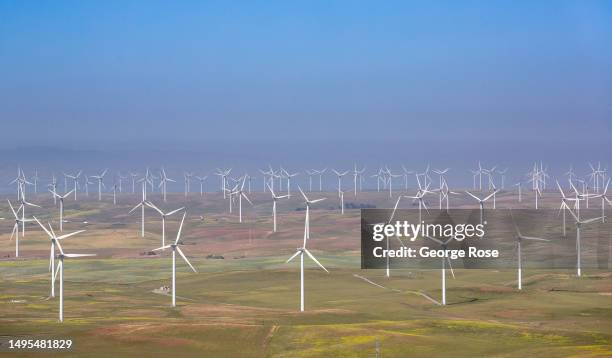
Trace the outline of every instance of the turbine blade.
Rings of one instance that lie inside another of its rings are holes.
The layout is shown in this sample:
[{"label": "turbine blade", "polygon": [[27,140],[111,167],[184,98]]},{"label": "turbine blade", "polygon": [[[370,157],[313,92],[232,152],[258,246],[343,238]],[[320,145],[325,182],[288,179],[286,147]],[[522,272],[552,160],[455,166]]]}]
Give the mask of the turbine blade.
[{"label": "turbine blade", "polygon": [[177,246],[176,249],[180,255],[185,261],[193,271],[193,272],[197,272],[196,270],[189,261],[184,254],[180,248],[180,247]]},{"label": "turbine blade", "polygon": [[87,231],[85,230],[80,230],[75,232],[74,232],[57,237],[56,238],[57,240],[61,240],[78,234]]},{"label": "turbine blade", "polygon": [[296,256],[297,256],[302,252],[299,250],[287,260],[286,263],[288,263],[293,260]]},{"label": "turbine blade", "polygon": [[324,270],[329,273],[329,271],[313,256],[308,250],[304,248],[304,250],[309,257],[319,266]]},{"label": "turbine blade", "polygon": [[181,233],[183,225],[186,215],[186,211],[185,211],[181,221],[175,242],[175,246],[177,244],[180,238]]},{"label": "turbine blade", "polygon": [[455,279],[455,276],[454,271],[452,267],[451,261],[449,257],[446,257],[446,258],[448,262],[449,268],[451,272],[453,279]]},{"label": "turbine blade", "polygon": [[184,209],[184,207],[181,207],[181,208],[174,210],[166,214],[166,216],[169,216],[180,211]]}]

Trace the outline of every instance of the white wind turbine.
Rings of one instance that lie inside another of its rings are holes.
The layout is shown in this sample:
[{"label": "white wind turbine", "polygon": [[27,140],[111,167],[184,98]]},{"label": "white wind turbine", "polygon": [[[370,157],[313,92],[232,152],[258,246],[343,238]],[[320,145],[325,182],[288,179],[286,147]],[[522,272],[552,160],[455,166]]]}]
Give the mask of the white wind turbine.
[{"label": "white wind turbine", "polygon": [[60,211],[59,216],[59,224],[60,232],[63,232],[63,225],[64,219],[63,221],[64,207],[64,199],[68,197],[72,192],[72,189],[70,192],[63,194],[65,195],[60,195],[56,192],[52,190],[50,190],[53,196],[59,199],[60,204],[59,211]]},{"label": "white wind turbine", "polygon": [[167,183],[170,182],[174,182],[176,181],[172,179],[167,176],[164,168],[162,168],[161,175],[161,180],[159,186],[162,189],[163,193],[163,198],[164,202],[166,202],[167,192]]},{"label": "white wind turbine", "polygon": [[577,263],[577,276],[580,277],[581,275],[581,245],[580,241],[581,237],[581,231],[582,225],[591,223],[597,221],[601,219],[600,217],[588,219],[586,220],[581,220],[570,208],[569,213],[572,215],[576,222],[576,241]]},{"label": "white wind turbine", "polygon": [[63,305],[64,307],[63,300],[64,302],[63,295],[64,290],[63,288],[63,284],[64,258],[73,258],[84,257],[97,256],[94,254],[68,254],[64,253],[59,241],[54,242],[61,253],[58,256],[60,262],[58,263],[56,271],[53,280],[57,278],[58,271],[59,273],[59,294],[60,298],[59,303],[59,321],[63,323]]},{"label": "white wind turbine", "polygon": [[230,194],[230,203],[231,201],[232,195],[236,195],[238,196],[239,204],[239,222],[242,223],[242,199],[244,196],[244,199],[248,201],[252,206],[253,204],[247,196],[245,192],[244,193],[245,179],[244,177],[240,185],[240,189],[237,189],[238,185],[237,184],[235,188],[234,189]]},{"label": "white wind turbine", "polygon": [[103,179],[106,174],[108,170],[109,169],[104,169],[104,171],[99,175],[90,176],[98,181],[98,200],[101,201],[101,199],[102,187],[104,186]]},{"label": "white wind turbine", "polygon": [[309,221],[309,215],[310,205],[314,204],[315,203],[320,202],[326,199],[327,198],[322,198],[313,200],[309,200],[302,190],[298,184],[298,188],[303,197],[305,201],[306,209],[305,222],[306,234],[306,238],[308,239],[310,238]]},{"label": "white wind turbine", "polygon": [[497,191],[497,189],[490,194],[482,199],[476,196],[467,190],[466,193],[476,200],[478,201],[480,212],[480,221],[481,225],[483,223],[484,211],[484,203],[489,199],[494,196]]},{"label": "white wind turbine", "polygon": [[157,211],[160,215],[162,220],[162,247],[165,246],[165,228],[166,218],[186,208],[182,207],[175,210],[165,213],[151,202],[148,201],[144,203],[146,205]]},{"label": "white wind turbine", "polygon": [[268,171],[264,171],[266,170],[259,169],[259,171],[263,176],[263,189],[264,193],[266,191],[266,187],[274,187],[274,182],[272,178],[273,172],[273,171],[270,165],[270,170]]},{"label": "white wind turbine", "polygon": [[195,178],[199,181],[200,185],[200,196],[203,196],[203,192],[204,184],[205,180],[209,177],[208,176],[198,177],[200,176],[195,176]]},{"label": "white wind turbine", "polygon": [[82,173],[82,172],[80,169],[76,174],[72,175],[73,174],[68,174],[64,173],[65,178],[69,178],[73,180],[74,186],[74,199],[76,202],[77,198],[78,179]]},{"label": "white wind turbine", "polygon": [[224,200],[226,198],[227,184],[227,177],[230,173],[232,169],[231,168],[227,170],[217,169],[218,170],[214,174],[220,177],[221,181],[221,191],[223,192],[223,196]]},{"label": "white wind turbine", "polygon": [[19,226],[20,222],[23,226],[23,221],[30,221],[32,220],[21,218],[19,216],[19,212],[24,209],[23,208],[23,204],[22,203],[16,211],[15,210],[10,201],[10,200],[7,199],[8,202],[11,210],[15,218],[15,222],[11,235],[10,240],[12,240],[13,236],[15,236],[15,240],[16,249],[15,247],[16,252],[14,256],[19,257]]},{"label": "white wind turbine", "polygon": [[400,177],[403,175],[399,174],[393,174],[388,168],[386,169],[389,186],[389,197],[391,198],[393,194],[392,190],[392,186],[393,178]]},{"label": "white wind turbine", "polygon": [[191,178],[193,177],[193,173],[185,172],[184,173],[184,181],[185,197],[187,197],[190,192],[190,186]]},{"label": "white wind turbine", "polygon": [[[86,197],[89,197],[89,185],[94,183],[90,182],[89,177],[88,175],[84,175],[84,182],[83,187],[84,185]],[[54,198],[55,200],[55,197]]]},{"label": "white wind turbine", "polygon": [[291,188],[290,183],[291,185],[291,179],[299,174],[299,172],[291,173],[290,173],[284,169],[281,168],[281,171],[285,173],[284,174],[287,180],[287,195],[291,196]]},{"label": "white wind turbine", "polygon": [[[25,237],[25,223],[33,220],[30,219],[26,220],[25,217],[25,208],[29,206],[32,207],[36,207],[40,208],[41,206],[31,203],[26,201],[24,196],[23,193],[19,202],[21,206],[21,212],[22,216],[21,220],[22,228],[22,237]],[[25,185],[25,182],[24,184],[21,185]]]},{"label": "white wind turbine", "polygon": [[186,213],[184,212],[179,228],[175,242],[173,244],[167,245],[157,248],[152,251],[164,250],[168,248],[172,248],[172,307],[176,307],[176,251],[178,253],[194,272],[197,272],[195,268],[191,264],[182,251],[179,246],[179,242],[182,229]]},{"label": "white wind turbine", "polygon": [[34,191],[36,195],[37,193],[37,189],[38,181],[40,178],[38,176],[38,172],[39,171],[35,170],[35,174],[34,175],[31,179],[34,187]]},{"label": "white wind turbine", "polygon": [[442,188],[443,186],[443,181],[444,183],[445,179],[446,172],[447,174],[450,169],[451,168],[447,168],[443,169],[433,169],[432,171],[439,176],[439,188]]},{"label": "white wind turbine", "polygon": [[521,203],[522,201],[522,184],[520,181],[514,185],[518,187],[518,202]]},{"label": "white wind turbine", "polygon": [[131,179],[132,185],[132,193],[135,193],[135,186],[136,180],[138,176],[138,173],[136,173],[130,172],[129,175]]},{"label": "white wind turbine", "polygon": [[501,170],[497,171],[498,175],[499,173],[501,177],[501,189],[503,190],[505,187],[505,176],[508,170],[508,168],[503,169],[505,170]]},{"label": "white wind turbine", "polygon": [[44,231],[48,234],[51,244],[50,248],[49,265],[49,270],[51,274],[51,292],[50,297],[55,297],[55,252],[56,244],[58,240],[62,240],[80,233],[86,230],[81,230],[71,233],[59,236],[59,237],[55,234],[50,223],[48,224],[50,231],[34,216],[34,219]]},{"label": "white wind turbine", "polygon": [[356,196],[357,192],[357,186],[358,180],[365,171],[365,167],[360,170],[357,169],[356,162],[354,165],[354,169],[352,173],[353,177],[354,187],[354,196]]},{"label": "white wind turbine", "polygon": [[594,198],[601,198],[602,222],[605,222],[605,208],[606,202],[610,205],[612,205],[612,201],[607,197],[607,192],[609,184],[611,179],[609,177],[607,182],[605,186],[600,194],[595,195]]},{"label": "white wind turbine", "polygon": [[120,193],[122,193],[122,182],[123,180],[128,178],[128,176],[125,176],[120,173],[122,172],[118,172],[117,174],[118,184],[118,188]]},{"label": "white wind turbine", "polygon": [[403,165],[401,166],[403,171],[402,175],[404,179],[405,189],[406,192],[408,189],[408,176],[414,174],[414,172],[412,171],[407,170],[405,166]]},{"label": "white wind turbine", "polygon": [[334,169],[332,169],[332,172],[337,176],[338,180],[338,196],[340,196],[340,194],[342,187],[341,181],[343,176],[345,176],[350,171],[340,172],[339,172]]},{"label": "white wind turbine", "polygon": [[567,236],[566,235],[566,210],[570,210],[570,206],[568,204],[569,201],[576,201],[577,199],[570,198],[566,197],[558,181],[556,181],[556,183],[561,195],[561,205],[559,209],[562,213],[562,217],[563,225],[562,223],[563,233],[563,237]]},{"label": "white wind turbine", "polygon": [[313,170],[319,177],[319,192],[323,191],[322,190],[322,174],[326,172],[327,168],[325,168],[321,170]]},{"label": "white wind turbine", "polygon": [[424,200],[424,196],[428,193],[432,193],[432,192],[428,190],[429,186],[427,186],[424,188],[421,187],[421,183],[418,175],[417,173],[416,179],[417,177],[417,181],[419,188],[415,196],[403,196],[407,198],[408,198],[415,200],[417,200],[419,204],[419,223],[423,222],[422,221],[422,210],[423,208],[429,213],[426,205]]},{"label": "white wind turbine", "polygon": [[[57,180],[54,174],[52,176],[51,183],[49,184],[48,185],[49,188],[54,191],[57,191]],[[56,203],[56,198],[54,195],[53,197],[54,201],[54,206],[57,202]]]},{"label": "white wind turbine", "polygon": [[442,188],[434,190],[435,191],[439,191],[440,194],[439,199],[439,209],[442,210],[442,203],[445,201],[447,212],[449,209],[449,200],[450,194],[457,195],[461,194],[460,193],[451,191],[448,186],[448,185],[444,179],[443,181]]},{"label": "white wind turbine", "polygon": [[517,274],[518,290],[522,290],[522,250],[521,245],[523,240],[534,241],[542,241],[549,242],[550,240],[534,237],[526,236],[522,235],[515,221],[511,211],[511,215],[516,234],[516,243],[515,247],[517,251]]},{"label": "white wind turbine", "polygon": [[309,192],[312,192],[312,176],[315,175],[316,172],[315,171],[311,171],[307,169],[305,171],[308,177],[309,187]]},{"label": "white wind turbine", "polygon": [[293,255],[285,262],[288,263],[292,260],[299,255],[300,257],[300,311],[303,312],[304,310],[304,303],[305,299],[304,290],[304,252],[320,267],[327,272],[330,272],[307,250],[306,245],[309,238],[309,226],[308,209],[310,204],[320,201],[324,200],[324,198],[311,201],[307,198],[299,186],[298,188],[302,194],[305,200],[307,207],[303,243],[302,247],[298,248],[294,255]]},{"label": "white wind turbine", "polygon": [[[449,256],[444,257],[444,255],[441,260],[442,262],[441,272],[442,292],[442,305],[446,305],[446,262],[448,262],[449,268],[451,272],[453,278],[455,278],[454,272],[451,263]],[[442,250],[446,250],[447,246],[454,238],[452,237],[445,241],[442,241],[436,238],[426,235],[425,238],[429,239],[439,244]]]},{"label": "white wind turbine", "polygon": [[287,195],[277,196],[269,185],[268,184],[268,189],[269,189],[272,195],[273,201],[273,206],[272,210],[273,214],[273,232],[277,232],[277,222],[276,218],[277,210],[277,200],[285,198],[289,198],[289,195]]},{"label": "white wind turbine", "polygon": [[118,187],[117,183],[115,183],[115,185],[114,183],[112,187],[113,199],[113,205],[116,205],[116,195]]},{"label": "white wind turbine", "polygon": [[[399,205],[399,203],[402,197],[400,194],[397,199],[393,210],[390,216],[390,217],[386,223],[382,223],[383,225],[387,225],[391,223],[394,217],[396,211]],[[390,260],[389,255],[385,255],[386,257],[386,277],[389,278],[390,276]],[[386,245],[386,249],[389,250],[390,246],[389,237],[385,236]],[[403,242],[396,236],[402,246],[405,246]],[[373,224],[376,225],[378,224]]]},{"label": "white wind turbine", "polygon": [[17,177],[10,182],[9,181],[9,185],[16,184],[17,184],[17,197],[18,201],[21,197],[22,193],[22,183],[26,180],[25,177],[22,172],[20,167],[18,167],[18,173]]},{"label": "white wind turbine", "polygon": [[140,202],[132,209],[128,212],[131,213],[139,207],[141,208],[141,237],[144,237],[144,209],[147,201],[146,190],[147,181],[144,177],[141,183],[142,183],[142,198]]}]

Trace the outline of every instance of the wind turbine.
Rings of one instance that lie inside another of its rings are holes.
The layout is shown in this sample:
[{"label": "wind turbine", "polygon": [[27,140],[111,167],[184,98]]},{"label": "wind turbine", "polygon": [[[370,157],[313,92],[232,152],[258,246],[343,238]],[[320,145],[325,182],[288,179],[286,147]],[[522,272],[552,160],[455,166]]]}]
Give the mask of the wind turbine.
[{"label": "wind turbine", "polygon": [[327,168],[325,168],[321,170],[312,170],[315,171],[319,176],[319,192],[323,191],[322,190],[322,174],[326,172]]},{"label": "wind turbine", "polygon": [[446,168],[442,170],[440,169],[434,169],[432,170],[434,173],[439,175],[439,188],[442,188],[443,184],[444,181],[445,183],[445,177],[446,173],[450,170],[450,168]]},{"label": "wind turbine", "polygon": [[40,178],[38,176],[38,172],[39,171],[35,170],[35,174],[34,175],[31,179],[34,187],[34,191],[36,195],[37,193],[37,187],[38,181]]},{"label": "wind turbine", "polygon": [[[394,217],[396,211],[399,205],[399,203],[403,195],[399,195],[397,199],[393,210],[387,222],[386,223],[382,223],[382,225],[387,225],[391,223]],[[390,276],[390,260],[389,255],[385,255],[386,257],[386,277],[389,278]],[[386,249],[389,250],[390,246],[389,238],[387,235],[385,239],[386,243]],[[396,236],[402,246],[405,246],[403,242]],[[372,225],[376,225],[378,224],[374,224]]]},{"label": "wind turbine", "polygon": [[116,205],[116,195],[118,187],[117,183],[114,183],[112,187],[113,197],[113,205]]},{"label": "wind turbine", "polygon": [[[454,279],[455,277],[454,273],[449,256],[443,256],[441,260],[442,262],[441,272],[442,292],[442,305],[446,305],[446,262],[448,262],[449,268]],[[452,237],[445,241],[442,241],[436,238],[429,236],[425,235],[425,238],[429,239],[439,244],[442,250],[446,251],[447,245],[455,238]]]},{"label": "wind turbine", "polygon": [[138,177],[138,173],[134,173],[130,172],[129,175],[131,177],[132,187],[132,193],[135,193],[135,188],[136,178]]},{"label": "wind turbine", "polygon": [[104,186],[103,179],[106,174],[108,170],[109,169],[104,169],[104,170],[101,174],[96,176],[97,175],[92,176],[90,176],[98,181],[98,200],[101,201],[101,197],[102,187]]},{"label": "wind turbine", "polygon": [[162,220],[162,246],[165,246],[165,227],[166,217],[168,217],[184,209],[184,207],[179,208],[175,210],[165,213],[160,209],[152,203],[146,200],[145,205],[146,205],[157,211],[161,216]]},{"label": "wind turbine", "polygon": [[25,237],[25,222],[31,221],[33,220],[26,220],[25,217],[25,209],[27,206],[36,207],[40,208],[40,206],[26,201],[22,193],[22,196],[19,202],[21,205],[21,212],[22,216],[21,220],[22,228],[22,237]]},{"label": "wind turbine", "polygon": [[400,177],[403,175],[399,174],[393,174],[387,167],[387,171],[389,186],[389,197],[391,198],[393,194],[392,189],[392,184],[393,178]]},{"label": "wind turbine", "polygon": [[408,189],[408,176],[414,174],[414,172],[412,171],[407,170],[405,166],[403,165],[401,166],[403,171],[402,176],[404,177],[405,191],[409,190]]},{"label": "wind turbine", "polygon": [[523,240],[534,241],[542,241],[549,242],[550,240],[534,237],[526,236],[522,235],[515,221],[511,211],[510,211],[512,219],[516,234],[516,239],[517,261],[517,271],[518,279],[517,277],[518,286],[518,290],[522,290],[522,256],[521,245]]},{"label": "wind turbine", "polygon": [[310,237],[309,232],[310,234],[309,225],[309,214],[310,206],[315,203],[320,202],[326,199],[327,198],[322,198],[313,200],[309,200],[302,190],[298,184],[298,188],[303,197],[305,201],[304,202],[306,206],[305,224],[306,232],[306,238],[309,239]]},{"label": "wind turbine", "polygon": [[478,201],[479,206],[480,210],[480,224],[484,223],[483,222],[484,210],[484,203],[489,199],[495,195],[495,194],[498,190],[496,189],[490,194],[482,199],[476,196],[467,190],[466,193]]},{"label": "wind turbine", "polygon": [[123,180],[128,178],[128,176],[124,176],[120,173],[122,172],[118,172],[117,174],[118,184],[118,188],[120,193],[122,193],[122,182]]},{"label": "wind turbine", "polygon": [[143,177],[142,185],[142,198],[140,202],[132,209],[128,212],[131,213],[139,207],[141,208],[141,237],[144,237],[144,208],[147,202],[146,191],[147,180]]},{"label": "wind turbine", "polygon": [[236,195],[238,196],[239,204],[239,222],[242,223],[242,198],[246,199],[252,206],[253,204],[247,196],[244,191],[245,181],[246,178],[243,178],[242,183],[240,187],[240,189],[236,190],[238,186],[238,184],[235,188],[230,194],[230,202],[231,200],[232,195]]},{"label": "wind turbine", "polygon": [[60,262],[58,263],[56,271],[53,280],[57,278],[58,271],[59,273],[59,282],[60,280],[59,291],[60,298],[59,307],[59,321],[63,323],[63,300],[64,302],[63,295],[63,282],[64,260],[66,258],[73,258],[84,257],[97,256],[94,254],[65,254],[59,242],[60,241],[55,241],[55,244],[61,253],[58,256]]},{"label": "wind turbine", "polygon": [[576,222],[576,241],[577,263],[577,276],[580,277],[581,275],[581,246],[580,241],[581,235],[580,237],[582,225],[591,223],[597,221],[601,219],[600,217],[588,219],[586,220],[581,220],[570,208],[569,210],[570,214],[572,215]]},{"label": "wind turbine", "polygon": [[16,212],[15,210],[10,201],[10,200],[7,199],[8,202],[11,210],[15,218],[15,223],[11,234],[10,241],[15,235],[16,245],[15,252],[16,252],[15,256],[19,258],[19,226],[20,222],[23,226],[23,221],[30,221],[32,220],[21,218],[19,216],[19,212],[24,209],[23,208],[23,204],[21,204],[17,210]]},{"label": "wind turbine", "polygon": [[505,187],[505,176],[508,170],[508,168],[503,169],[505,170],[501,170],[497,171],[498,175],[499,173],[501,177],[501,189],[502,191]]},{"label": "wind turbine", "polygon": [[308,200],[299,186],[298,187],[306,201],[307,209],[306,218],[306,222],[304,232],[303,245],[297,249],[294,255],[293,255],[285,262],[287,263],[291,262],[295,257],[300,256],[300,311],[303,312],[304,310],[304,303],[305,299],[304,290],[304,252],[320,267],[324,270],[329,273],[329,271],[307,250],[306,245],[309,237],[308,214],[308,208],[310,204],[319,201],[324,200],[324,198],[311,201]]},{"label": "wind turbine", "polygon": [[417,192],[415,196],[403,196],[407,198],[408,198],[415,200],[417,200],[419,204],[419,223],[423,222],[422,221],[422,210],[423,208],[429,213],[426,205],[424,200],[424,196],[428,193],[433,193],[427,189],[430,187],[428,185],[424,188],[421,187],[421,184],[418,173],[416,176],[419,189],[418,188]]},{"label": "wind turbine", "polygon": [[[48,185],[49,188],[54,191],[57,191],[57,180],[54,174],[53,173],[51,183],[49,184]],[[54,201],[54,206],[57,202],[56,203],[56,198],[54,195],[53,197]]]},{"label": "wind turbine", "polygon": [[76,202],[77,198],[78,179],[82,173],[82,171],[80,170],[74,175],[64,173],[64,176],[73,180],[74,186],[74,199]]},{"label": "wind turbine", "polygon": [[190,192],[190,183],[192,176],[193,178],[193,173],[185,172],[184,174],[185,192],[185,197],[187,197]]},{"label": "wind turbine", "polygon": [[175,242],[173,244],[167,245],[154,249],[153,251],[165,250],[167,248],[172,248],[172,307],[176,307],[176,251],[178,253],[194,272],[198,272],[196,270],[189,261],[184,254],[180,248],[179,245],[180,236],[186,214],[186,212],[184,212],[179,228]]},{"label": "wind turbine", "polygon": [[200,196],[203,196],[203,188],[205,180],[209,177],[208,176],[198,177],[200,176],[195,176],[195,178],[199,181],[200,185]]},{"label": "wind turbine", "polygon": [[354,196],[356,196],[357,192],[357,185],[358,179],[365,171],[365,167],[360,170],[357,169],[356,162],[354,165],[354,169],[352,173],[353,177],[354,187]]},{"label": "wind turbine", "polygon": [[338,180],[338,196],[340,196],[340,192],[342,187],[341,182],[342,177],[346,175],[350,171],[340,172],[339,172],[334,169],[332,169],[332,172],[337,176]]},{"label": "wind turbine", "polygon": [[280,199],[287,198],[290,196],[288,195],[277,196],[269,185],[268,184],[268,189],[269,189],[272,195],[273,201],[273,228],[273,232],[277,232],[277,222],[276,218],[277,208],[277,201]]},{"label": "wind turbine", "polygon": [[72,192],[72,189],[70,192],[63,194],[65,195],[60,195],[56,192],[52,190],[50,190],[53,196],[59,199],[60,205],[59,222],[60,232],[63,232],[63,223],[64,203],[64,199],[68,197]]},{"label": "wind turbine", "polygon": [[217,169],[218,170],[214,174],[220,177],[221,181],[221,191],[223,192],[223,196],[224,200],[226,198],[227,184],[227,177],[230,173],[232,169],[231,168],[227,170]]},{"label": "wind turbine", "polygon": [[556,183],[561,195],[561,205],[559,209],[562,213],[563,227],[563,237],[567,236],[566,235],[566,210],[570,209],[568,202],[572,200],[578,200],[576,199],[567,198],[564,193],[558,181],[556,181]]},{"label": "wind turbine", "polygon": [[51,274],[51,297],[55,297],[55,250],[56,244],[58,240],[62,240],[80,233],[86,230],[81,230],[67,234],[59,236],[59,237],[55,234],[50,223],[48,224],[51,231],[47,230],[47,229],[34,215],[34,219],[44,231],[48,234],[51,244],[50,249],[49,266],[49,270]]},{"label": "wind turbine", "polygon": [[612,205],[612,201],[606,196],[607,194],[608,187],[611,179],[609,177],[607,182],[605,186],[600,194],[595,195],[594,198],[601,198],[602,221],[603,222],[605,222],[605,206],[606,202],[610,205]]},{"label": "wind turbine", "polygon": [[518,187],[518,202],[521,203],[522,201],[522,184],[520,181],[514,185]]},{"label": "wind turbine", "polygon": [[290,186],[291,182],[291,178],[297,176],[299,173],[300,172],[290,173],[284,169],[281,168],[281,171],[285,173],[284,174],[287,180],[287,195],[291,195],[290,189],[292,188]]},{"label": "wind turbine", "polygon": [[162,168],[161,175],[161,180],[159,186],[162,190],[163,192],[163,198],[164,202],[166,202],[167,190],[167,183],[170,182],[174,182],[176,181],[172,179],[167,176],[164,168]]}]

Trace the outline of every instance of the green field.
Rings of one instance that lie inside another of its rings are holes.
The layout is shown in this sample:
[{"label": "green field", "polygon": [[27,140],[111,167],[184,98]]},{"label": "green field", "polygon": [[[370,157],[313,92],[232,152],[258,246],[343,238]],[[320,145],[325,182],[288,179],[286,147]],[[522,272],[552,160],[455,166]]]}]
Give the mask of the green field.
[{"label": "green field", "polygon": [[[128,198],[116,208],[92,201],[78,203],[80,210],[67,204],[67,232],[81,227],[76,219],[88,220],[87,232],[64,243],[64,251],[98,253],[100,257],[65,261],[65,322],[58,323],[58,298],[49,299],[48,244],[36,226],[29,226],[19,260],[11,256],[14,246],[5,234],[0,237],[0,336],[72,338],[75,348],[64,355],[105,357],[120,354],[164,355],[173,354],[219,357],[374,357],[377,341],[384,357],[481,356],[612,356],[612,271],[586,269],[583,277],[575,278],[573,270],[525,270],[523,292],[515,290],[515,270],[455,270],[456,278],[447,277],[447,307],[440,306],[440,270],[393,270],[389,279],[379,270],[361,270],[359,264],[359,211],[352,210],[342,217],[329,204],[312,212],[312,251],[330,271],[328,275],[306,259],[306,312],[299,312],[299,263],[284,263],[301,242],[303,212],[292,210],[298,202],[279,210],[279,233],[270,233],[269,206],[262,193],[255,196],[255,208],[244,209],[249,220],[241,225],[225,209],[218,197],[203,205],[195,195],[190,201],[190,217],[186,223],[183,248],[199,272],[193,274],[181,261],[177,261],[177,308],[170,308],[170,296],[154,290],[170,284],[171,262],[167,254],[151,256],[144,253],[160,245],[159,219],[147,211],[147,237],[138,237],[139,213],[126,215],[135,198]],[[57,210],[44,201],[48,208],[33,213],[51,218]],[[176,219],[167,226],[167,238],[173,238],[176,231]],[[210,253],[224,255],[225,259],[204,259]],[[10,222],[2,223],[2,232],[10,234]],[[175,196],[168,208],[179,205],[180,195]],[[379,206],[388,204],[379,194]],[[200,212],[204,213],[204,222],[196,219]],[[41,353],[22,353],[37,356]]]}]

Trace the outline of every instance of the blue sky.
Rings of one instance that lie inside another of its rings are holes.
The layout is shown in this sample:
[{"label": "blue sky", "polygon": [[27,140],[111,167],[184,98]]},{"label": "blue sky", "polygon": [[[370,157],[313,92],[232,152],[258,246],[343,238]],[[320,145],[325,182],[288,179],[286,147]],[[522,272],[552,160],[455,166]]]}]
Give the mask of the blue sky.
[{"label": "blue sky", "polygon": [[[351,140],[428,138],[432,143],[450,139],[473,141],[484,136],[492,140],[535,139],[550,141],[566,140],[578,131],[589,131],[576,139],[578,143],[610,142],[612,125],[612,1],[485,1],[481,2],[431,1],[244,1],[38,1],[0,1],[0,116],[6,145],[58,142],[57,138],[88,143],[109,140],[148,140],[179,141],[253,139],[347,139]],[[21,128],[29,134],[21,138],[11,135]]]}]

